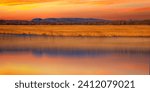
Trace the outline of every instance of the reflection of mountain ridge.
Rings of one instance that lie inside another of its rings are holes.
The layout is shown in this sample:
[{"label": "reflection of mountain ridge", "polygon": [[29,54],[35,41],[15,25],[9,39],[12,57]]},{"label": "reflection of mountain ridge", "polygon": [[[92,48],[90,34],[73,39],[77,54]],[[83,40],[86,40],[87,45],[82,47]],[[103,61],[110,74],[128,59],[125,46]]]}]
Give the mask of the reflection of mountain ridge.
[{"label": "reflection of mountain ridge", "polygon": [[128,55],[133,54],[139,54],[143,55],[142,54],[146,55],[150,55],[150,50],[145,51],[137,50],[105,50],[101,49],[93,50],[87,50],[83,49],[85,50],[79,49],[60,49],[56,48],[46,49],[36,49],[20,48],[14,48],[8,49],[10,48],[5,49],[7,48],[4,49],[0,48],[0,53],[19,53],[30,52],[37,56],[41,56],[45,54],[48,55],[55,55],[70,56],[95,56],[99,55],[97,56],[108,54],[115,54],[113,53],[118,54],[130,54]]}]

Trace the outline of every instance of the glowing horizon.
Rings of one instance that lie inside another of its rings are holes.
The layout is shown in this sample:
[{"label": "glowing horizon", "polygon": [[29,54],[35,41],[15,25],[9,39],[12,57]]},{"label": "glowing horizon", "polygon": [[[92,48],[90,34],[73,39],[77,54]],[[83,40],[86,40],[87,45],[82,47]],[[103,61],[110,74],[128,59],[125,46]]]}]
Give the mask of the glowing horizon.
[{"label": "glowing horizon", "polygon": [[132,0],[129,2],[125,0],[81,0],[37,0],[27,0],[29,1],[21,0],[1,0],[0,3],[0,19],[13,19],[30,20],[33,18],[39,17],[42,18],[77,18],[93,18],[112,19],[150,19],[150,1],[148,0]]}]

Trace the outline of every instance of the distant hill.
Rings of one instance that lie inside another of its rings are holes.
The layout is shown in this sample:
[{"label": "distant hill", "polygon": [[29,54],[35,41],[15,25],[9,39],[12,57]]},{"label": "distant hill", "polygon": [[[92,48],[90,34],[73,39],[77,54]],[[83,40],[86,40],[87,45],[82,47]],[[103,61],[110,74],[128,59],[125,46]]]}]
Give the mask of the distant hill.
[{"label": "distant hill", "polygon": [[150,19],[144,20],[107,20],[103,19],[87,18],[44,18],[46,19],[39,18],[35,18],[29,21],[25,20],[0,20],[0,25],[150,25]]},{"label": "distant hill", "polygon": [[49,18],[43,19],[39,18],[36,18],[32,19],[32,23],[33,22],[36,24],[40,23],[45,24],[93,24],[107,22],[110,20],[99,19],[89,18]]}]

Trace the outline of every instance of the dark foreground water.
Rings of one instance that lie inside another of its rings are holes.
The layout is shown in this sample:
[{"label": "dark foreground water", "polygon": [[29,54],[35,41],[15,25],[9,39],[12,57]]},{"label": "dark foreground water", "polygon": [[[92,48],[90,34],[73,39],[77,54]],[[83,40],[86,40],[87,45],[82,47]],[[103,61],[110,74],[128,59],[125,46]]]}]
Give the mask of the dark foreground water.
[{"label": "dark foreground water", "polygon": [[1,33],[0,38],[0,74],[99,74],[126,74],[124,75],[133,74],[145,74],[149,74],[150,58],[150,38],[132,37],[76,37],[51,37],[45,36],[23,35],[2,35]]}]

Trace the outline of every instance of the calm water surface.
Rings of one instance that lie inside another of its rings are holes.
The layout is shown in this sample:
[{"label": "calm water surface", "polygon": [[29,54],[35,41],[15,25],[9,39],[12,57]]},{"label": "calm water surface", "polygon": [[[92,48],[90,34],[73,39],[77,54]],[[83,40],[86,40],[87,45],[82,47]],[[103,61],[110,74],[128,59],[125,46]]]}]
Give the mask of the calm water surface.
[{"label": "calm water surface", "polygon": [[74,37],[51,37],[45,36],[23,35],[2,35],[1,33],[0,38],[0,74],[99,74],[119,74],[123,75],[130,74],[149,74],[150,56],[150,38],[130,37]]}]

